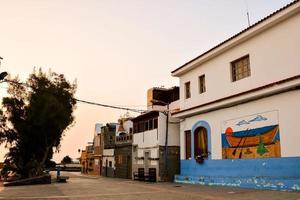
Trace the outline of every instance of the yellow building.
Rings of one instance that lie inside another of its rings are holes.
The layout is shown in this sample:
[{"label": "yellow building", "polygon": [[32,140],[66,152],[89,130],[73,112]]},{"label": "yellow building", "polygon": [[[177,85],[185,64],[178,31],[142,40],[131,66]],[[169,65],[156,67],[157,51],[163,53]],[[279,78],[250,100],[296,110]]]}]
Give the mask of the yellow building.
[{"label": "yellow building", "polygon": [[87,173],[92,174],[93,172],[94,160],[93,145],[89,145],[85,147],[87,148],[86,149],[81,151],[80,163],[81,165],[81,172],[83,173]]}]

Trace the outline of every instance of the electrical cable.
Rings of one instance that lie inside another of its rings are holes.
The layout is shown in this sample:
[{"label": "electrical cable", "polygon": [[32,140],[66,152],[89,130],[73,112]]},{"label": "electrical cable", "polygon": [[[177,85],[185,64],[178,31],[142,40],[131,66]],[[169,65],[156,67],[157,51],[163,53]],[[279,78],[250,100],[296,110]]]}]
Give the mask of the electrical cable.
[{"label": "electrical cable", "polygon": [[[145,111],[146,110],[139,109],[129,108],[127,107],[117,106],[106,104],[98,103],[89,101],[76,98],[73,99],[77,101],[77,102],[93,105],[109,108],[123,110],[139,113],[144,113]],[[12,84],[22,85],[26,87],[32,88],[29,84],[15,81],[4,79],[6,80],[1,81],[0,83],[3,82],[14,83]]]}]

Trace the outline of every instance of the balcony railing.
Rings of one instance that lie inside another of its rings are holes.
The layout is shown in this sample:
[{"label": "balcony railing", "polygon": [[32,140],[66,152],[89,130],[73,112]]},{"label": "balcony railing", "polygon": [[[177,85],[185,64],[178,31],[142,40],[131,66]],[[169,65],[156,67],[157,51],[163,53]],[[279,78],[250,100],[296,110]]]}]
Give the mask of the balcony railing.
[{"label": "balcony railing", "polygon": [[116,137],[116,142],[119,143],[128,142],[132,141],[132,134],[127,134],[125,135],[121,135]]}]

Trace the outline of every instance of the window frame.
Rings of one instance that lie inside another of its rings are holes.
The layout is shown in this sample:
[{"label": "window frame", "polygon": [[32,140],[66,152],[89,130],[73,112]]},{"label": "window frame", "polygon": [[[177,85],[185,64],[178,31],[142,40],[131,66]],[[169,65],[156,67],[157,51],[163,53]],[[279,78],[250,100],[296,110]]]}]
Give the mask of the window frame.
[{"label": "window frame", "polygon": [[145,121],[144,122],[144,130],[147,131],[149,130],[149,121],[147,120]]},{"label": "window frame", "polygon": [[[238,81],[251,76],[251,69],[250,58],[249,54],[247,54],[235,60],[234,60],[230,63],[231,73],[231,81],[234,82]],[[239,69],[235,69],[238,67],[237,64],[246,59],[247,59],[248,63],[247,62],[246,71],[245,69],[245,65],[241,66],[243,67]],[[237,73],[237,71],[242,71],[239,73]]]},{"label": "window frame", "polygon": [[153,128],[153,119],[151,119],[148,121],[149,129],[150,130],[154,129]]},{"label": "window frame", "polygon": [[184,132],[185,136],[184,134],[185,140],[185,159],[187,160],[191,159],[192,148],[191,143],[191,138],[192,140],[191,136],[192,138],[191,130],[185,130]]},{"label": "window frame", "polygon": [[185,99],[187,99],[191,98],[191,82],[189,81],[184,83],[185,93]]},{"label": "window frame", "polygon": [[199,94],[205,93],[206,91],[206,83],[205,78],[206,80],[205,75],[206,74],[203,74],[199,76],[198,79]]},{"label": "window frame", "polygon": [[158,118],[154,118],[153,121],[153,129],[157,129],[158,127]]}]

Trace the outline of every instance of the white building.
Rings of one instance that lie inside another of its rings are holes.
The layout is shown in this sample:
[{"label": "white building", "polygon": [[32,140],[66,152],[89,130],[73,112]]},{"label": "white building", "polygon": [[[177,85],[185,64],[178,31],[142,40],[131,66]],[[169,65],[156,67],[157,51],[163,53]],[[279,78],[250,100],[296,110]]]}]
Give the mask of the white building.
[{"label": "white building", "polygon": [[[140,115],[133,119],[133,156],[132,154],[133,162],[133,173],[137,173],[140,169],[147,174],[156,173],[155,180],[158,181],[173,180],[174,175],[179,173],[179,120],[172,118],[170,114],[179,107],[179,88],[176,87],[168,89],[160,88],[153,88],[148,91],[148,111],[145,113]],[[166,151],[167,158],[165,155]]]},{"label": "white building", "polygon": [[300,136],[299,132],[300,102],[300,1],[295,1],[218,45],[173,71],[172,75],[180,79],[180,110],[171,116],[181,119],[180,128],[181,174],[175,177],[177,182],[195,183],[213,185],[223,185],[283,190],[300,190]]}]

